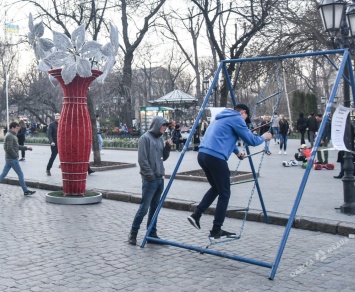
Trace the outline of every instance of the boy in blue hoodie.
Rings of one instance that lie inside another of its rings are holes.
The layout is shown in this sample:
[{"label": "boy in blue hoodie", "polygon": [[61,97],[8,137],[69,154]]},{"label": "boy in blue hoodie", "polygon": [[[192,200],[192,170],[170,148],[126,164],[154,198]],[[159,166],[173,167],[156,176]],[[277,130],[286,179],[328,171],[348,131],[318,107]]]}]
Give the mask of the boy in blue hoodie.
[{"label": "boy in blue hoodie", "polygon": [[237,104],[234,109],[225,109],[217,115],[215,119],[209,126],[199,147],[198,162],[202,169],[203,169],[211,187],[206,193],[193,214],[188,217],[188,220],[195,228],[200,229],[200,218],[203,212],[205,212],[218,196],[212,230],[210,232],[210,237],[216,239],[235,235],[235,233],[228,232],[221,229],[225,218],[230,196],[230,173],[227,161],[232,152],[237,155],[239,159],[244,159],[245,152],[240,152],[236,144],[239,138],[243,140],[247,145],[254,146],[262,144],[263,142],[272,138],[271,133],[267,132],[260,136],[256,136],[247,128],[247,123],[250,123],[249,114],[250,116],[249,108],[243,104]]}]

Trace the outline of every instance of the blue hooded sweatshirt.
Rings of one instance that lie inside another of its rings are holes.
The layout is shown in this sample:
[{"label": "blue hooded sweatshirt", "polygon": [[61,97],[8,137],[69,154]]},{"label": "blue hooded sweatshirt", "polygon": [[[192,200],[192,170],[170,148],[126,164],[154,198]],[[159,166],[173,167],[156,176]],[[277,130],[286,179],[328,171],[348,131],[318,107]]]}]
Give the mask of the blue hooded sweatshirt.
[{"label": "blue hooded sweatshirt", "polygon": [[199,146],[199,151],[224,160],[228,160],[232,152],[238,155],[239,150],[236,144],[239,138],[243,140],[247,145],[254,146],[262,144],[265,140],[263,136],[256,136],[248,129],[246,124],[240,113],[232,109],[225,109],[218,114],[209,126]]}]

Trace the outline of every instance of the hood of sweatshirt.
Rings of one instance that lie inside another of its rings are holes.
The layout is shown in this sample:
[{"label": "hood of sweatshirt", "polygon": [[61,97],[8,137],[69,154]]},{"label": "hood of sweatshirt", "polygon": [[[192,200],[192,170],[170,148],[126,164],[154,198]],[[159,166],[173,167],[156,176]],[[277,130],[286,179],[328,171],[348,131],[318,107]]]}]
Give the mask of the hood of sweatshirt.
[{"label": "hood of sweatshirt", "polygon": [[154,117],[150,126],[149,132],[155,136],[158,137],[162,135],[160,132],[160,129],[163,124],[169,124],[169,122],[165,119],[163,117],[157,116],[155,117]]}]

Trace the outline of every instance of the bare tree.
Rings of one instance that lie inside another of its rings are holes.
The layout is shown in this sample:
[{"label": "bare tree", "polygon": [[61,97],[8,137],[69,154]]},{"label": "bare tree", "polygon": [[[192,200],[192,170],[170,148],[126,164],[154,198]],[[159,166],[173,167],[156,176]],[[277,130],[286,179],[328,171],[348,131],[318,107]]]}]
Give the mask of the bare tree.
[{"label": "bare tree", "polygon": [[[192,0],[203,16],[205,21],[209,40],[212,48],[216,51],[216,55],[220,61],[227,59],[237,59],[241,57],[245,49],[254,37],[265,27],[270,24],[269,17],[271,10],[278,4],[278,0],[256,1],[231,2],[228,7],[224,7],[220,1],[198,0]],[[221,93],[220,106],[226,106],[228,92],[225,79],[221,87]],[[234,38],[227,38],[227,29],[231,28],[230,22],[232,15],[236,23],[233,25],[235,29]],[[227,67],[228,74],[230,77],[235,69],[235,64],[229,64]],[[242,29],[242,33],[239,35],[237,34]]]},{"label": "bare tree", "polygon": [[[126,101],[128,105],[126,108],[127,110],[124,114],[124,120],[128,126],[132,125],[131,119],[132,117],[132,99],[131,95],[132,75],[132,67],[135,51],[141,43],[149,29],[154,26],[157,14],[167,0],[154,0],[144,1],[144,6],[139,0],[138,2],[134,1],[120,0],[121,11],[122,29],[124,57],[122,72],[121,96],[126,96]],[[137,31],[135,39],[130,39],[129,23],[134,24]],[[130,15],[139,15],[142,20],[143,18],[143,23],[140,27]]]}]

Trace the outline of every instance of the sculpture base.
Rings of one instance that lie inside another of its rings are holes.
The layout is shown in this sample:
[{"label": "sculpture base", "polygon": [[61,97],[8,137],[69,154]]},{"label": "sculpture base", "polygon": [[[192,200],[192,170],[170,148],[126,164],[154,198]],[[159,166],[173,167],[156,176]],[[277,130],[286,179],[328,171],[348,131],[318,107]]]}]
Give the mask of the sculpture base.
[{"label": "sculpture base", "polygon": [[46,202],[57,204],[72,205],[94,204],[102,201],[102,194],[98,192],[87,191],[84,196],[64,196],[64,193],[61,191],[54,191],[56,192],[51,192],[46,194]]}]

